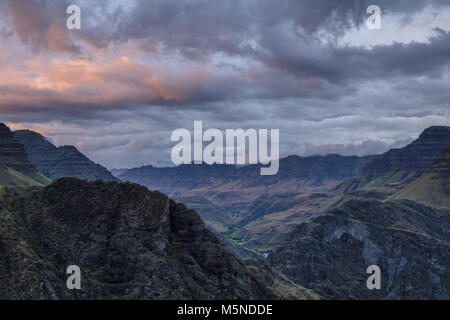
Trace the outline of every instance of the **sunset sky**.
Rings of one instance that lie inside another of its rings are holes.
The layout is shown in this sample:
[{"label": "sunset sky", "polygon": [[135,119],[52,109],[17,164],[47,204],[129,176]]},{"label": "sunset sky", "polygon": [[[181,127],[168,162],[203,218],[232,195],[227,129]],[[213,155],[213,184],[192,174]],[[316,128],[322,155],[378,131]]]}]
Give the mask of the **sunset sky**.
[{"label": "sunset sky", "polygon": [[[178,128],[192,129],[194,120],[202,120],[206,128],[280,128],[280,154],[307,155],[333,153],[362,155],[383,152],[393,147],[400,147],[411,141],[425,128],[432,125],[450,125],[450,1],[314,0],[225,0],[143,0],[127,1],[27,0],[1,0],[0,6],[0,120],[15,129],[28,128],[41,132],[57,145],[73,144],[93,160],[111,168],[170,164],[171,131]],[[378,4],[383,10],[381,30],[368,30],[365,25],[367,6]],[[82,12],[82,30],[68,30],[66,9],[70,4],[80,5]]]}]

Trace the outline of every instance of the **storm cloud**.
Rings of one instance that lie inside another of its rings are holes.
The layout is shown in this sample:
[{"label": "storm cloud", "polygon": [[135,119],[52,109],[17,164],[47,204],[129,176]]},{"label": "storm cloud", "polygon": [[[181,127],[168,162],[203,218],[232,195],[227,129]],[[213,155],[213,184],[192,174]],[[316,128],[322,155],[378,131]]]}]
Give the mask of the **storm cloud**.
[{"label": "storm cloud", "polygon": [[[449,124],[450,8],[448,1],[325,1],[251,0],[247,1],[161,0],[120,2],[114,1],[80,1],[16,0],[1,2],[0,29],[0,119],[14,127],[41,130],[57,144],[74,144],[95,160],[111,167],[127,167],[147,164],[170,165],[170,132],[177,128],[192,129],[193,120],[203,120],[205,126],[217,128],[280,128],[282,156],[294,153],[303,155],[333,153],[364,155],[381,152],[412,140],[427,126]],[[82,10],[82,30],[68,30],[65,26],[66,8],[70,4],[78,4]],[[367,30],[365,23],[368,4],[378,4],[382,9],[382,30]]]}]

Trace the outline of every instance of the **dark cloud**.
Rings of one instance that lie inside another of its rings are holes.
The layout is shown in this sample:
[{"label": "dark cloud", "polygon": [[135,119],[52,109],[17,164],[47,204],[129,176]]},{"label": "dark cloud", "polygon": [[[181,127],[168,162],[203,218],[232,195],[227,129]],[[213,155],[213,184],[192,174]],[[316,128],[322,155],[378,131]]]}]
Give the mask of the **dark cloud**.
[{"label": "dark cloud", "polygon": [[[1,3],[3,22],[0,35],[5,43],[0,49],[0,115],[3,121],[18,123],[45,131],[58,144],[76,144],[93,158],[110,166],[132,166],[147,163],[168,164],[170,157],[170,132],[179,127],[190,129],[194,120],[203,120],[206,127],[227,128],[281,128],[282,154],[296,153],[300,154],[327,153],[358,154],[379,153],[402,142],[409,141],[428,125],[449,123],[450,26],[443,25],[432,31],[425,41],[404,41],[389,24],[382,32],[394,39],[374,46],[363,46],[342,42],[344,35],[364,29],[367,7],[372,1],[358,0],[291,1],[285,0],[216,1],[142,0],[113,6],[111,1],[85,1],[12,0]],[[399,19],[401,25],[412,31],[428,29],[426,25],[418,27],[413,15],[432,10],[449,10],[449,1],[395,1],[379,0],[384,16]],[[82,30],[70,32],[65,28],[66,6],[77,3],[82,9]]]}]

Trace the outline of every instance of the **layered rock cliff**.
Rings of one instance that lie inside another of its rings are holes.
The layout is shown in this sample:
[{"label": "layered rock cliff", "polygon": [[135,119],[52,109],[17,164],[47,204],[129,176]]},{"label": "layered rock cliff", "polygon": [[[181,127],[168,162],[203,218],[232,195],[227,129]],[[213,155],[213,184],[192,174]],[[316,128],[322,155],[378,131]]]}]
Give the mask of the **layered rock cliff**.
[{"label": "layered rock cliff", "polygon": [[444,149],[439,157],[434,160],[432,167],[419,178],[414,181],[406,187],[391,197],[391,199],[407,199],[416,201],[437,208],[446,208],[450,209],[450,145],[445,149]]},{"label": "layered rock cliff", "polygon": [[55,146],[38,133],[28,130],[20,130],[14,132],[15,137],[23,144],[30,160],[36,167],[39,171],[51,179],[55,180],[62,177],[74,177],[91,181],[100,179],[106,181],[119,181],[117,178],[113,177],[111,173],[105,168],[100,165],[93,162],[84,155],[74,146],[65,146],[57,147]]},{"label": "layered rock cliff", "polygon": [[419,177],[430,168],[434,160],[450,142],[450,127],[446,126],[434,126],[426,129],[422,133],[415,141],[403,148],[397,149],[393,149],[383,154],[376,157],[366,165],[358,175],[339,186],[338,191],[377,198],[381,199],[393,194],[401,189],[411,182]]}]

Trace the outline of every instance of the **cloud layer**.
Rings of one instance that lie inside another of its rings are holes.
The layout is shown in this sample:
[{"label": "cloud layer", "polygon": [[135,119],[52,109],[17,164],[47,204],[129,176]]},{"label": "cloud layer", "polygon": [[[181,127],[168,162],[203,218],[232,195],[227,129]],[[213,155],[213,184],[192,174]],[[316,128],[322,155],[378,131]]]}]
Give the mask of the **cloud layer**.
[{"label": "cloud layer", "polygon": [[[370,31],[365,28],[367,1],[312,1],[275,1],[137,0],[125,3],[114,1],[83,1],[11,0],[0,3],[0,68],[0,118],[16,126],[41,130],[58,144],[74,144],[94,159],[112,168],[149,164],[170,165],[170,132],[179,127],[192,129],[193,120],[203,120],[205,126],[219,128],[280,128],[282,155],[323,153],[362,154],[377,153],[415,138],[427,125],[449,124],[450,8],[448,1],[377,1],[383,10],[382,30]],[[65,28],[66,8],[70,4],[79,4],[82,11],[82,29],[69,31]]]}]

